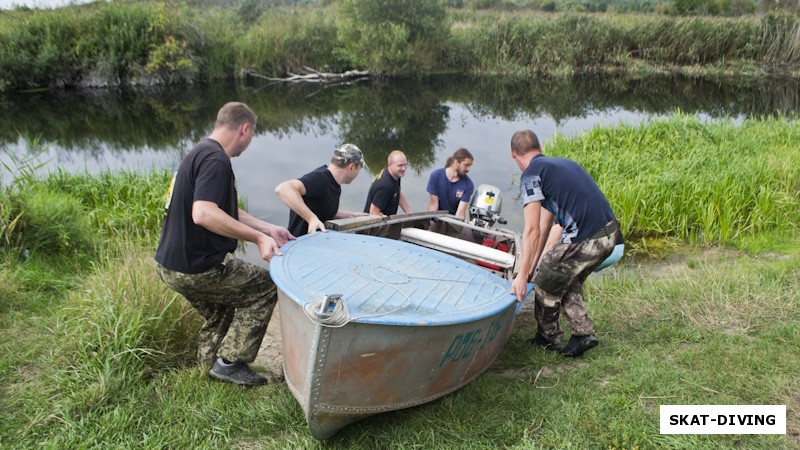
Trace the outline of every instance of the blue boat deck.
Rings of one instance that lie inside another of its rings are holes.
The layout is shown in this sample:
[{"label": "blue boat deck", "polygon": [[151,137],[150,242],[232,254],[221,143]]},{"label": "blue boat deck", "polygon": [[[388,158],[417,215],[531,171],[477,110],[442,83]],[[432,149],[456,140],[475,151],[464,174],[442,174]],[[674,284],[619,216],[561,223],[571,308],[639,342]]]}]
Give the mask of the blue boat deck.
[{"label": "blue boat deck", "polygon": [[393,325],[426,326],[446,325],[484,318],[497,313],[517,300],[509,294],[511,282],[489,272],[476,265],[446,254],[409,243],[373,236],[328,231],[303,236],[282,247],[283,256],[273,257],[270,266],[271,277],[278,287],[295,302],[301,306],[322,300],[326,295],[341,294],[349,310],[350,320],[354,322]]}]

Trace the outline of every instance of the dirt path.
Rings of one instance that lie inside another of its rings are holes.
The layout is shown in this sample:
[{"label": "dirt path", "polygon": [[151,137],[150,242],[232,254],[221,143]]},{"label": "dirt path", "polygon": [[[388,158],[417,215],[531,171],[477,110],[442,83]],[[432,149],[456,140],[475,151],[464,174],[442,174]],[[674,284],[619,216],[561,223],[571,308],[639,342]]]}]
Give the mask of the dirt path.
[{"label": "dirt path", "polygon": [[282,350],[282,342],[280,328],[280,314],[279,307],[276,305],[265,336],[260,347],[259,353],[254,362],[254,365],[262,367],[275,376],[282,378],[283,374],[282,363],[283,363]]}]

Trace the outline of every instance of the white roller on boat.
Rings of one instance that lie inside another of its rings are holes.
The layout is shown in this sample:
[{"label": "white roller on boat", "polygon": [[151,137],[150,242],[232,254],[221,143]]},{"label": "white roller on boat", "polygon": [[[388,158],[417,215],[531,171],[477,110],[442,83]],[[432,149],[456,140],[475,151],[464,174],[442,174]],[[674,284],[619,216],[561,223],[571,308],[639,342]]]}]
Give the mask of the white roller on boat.
[{"label": "white roller on boat", "polygon": [[495,265],[507,269],[513,267],[515,260],[514,255],[490,247],[429,231],[417,228],[404,228],[401,232],[401,240],[437,250],[449,254]]}]

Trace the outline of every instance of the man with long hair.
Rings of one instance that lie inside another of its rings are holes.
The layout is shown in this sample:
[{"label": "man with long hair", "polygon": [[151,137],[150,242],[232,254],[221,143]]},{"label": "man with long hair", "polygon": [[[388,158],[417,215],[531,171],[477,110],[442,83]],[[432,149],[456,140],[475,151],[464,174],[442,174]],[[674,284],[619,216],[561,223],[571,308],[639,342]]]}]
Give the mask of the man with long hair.
[{"label": "man with long hair", "polygon": [[464,147],[454,152],[452,156],[447,159],[445,167],[434,170],[430,175],[427,187],[427,191],[430,195],[428,211],[445,210],[461,219],[465,218],[470,199],[474,191],[474,185],[468,174],[474,161],[472,154]]}]

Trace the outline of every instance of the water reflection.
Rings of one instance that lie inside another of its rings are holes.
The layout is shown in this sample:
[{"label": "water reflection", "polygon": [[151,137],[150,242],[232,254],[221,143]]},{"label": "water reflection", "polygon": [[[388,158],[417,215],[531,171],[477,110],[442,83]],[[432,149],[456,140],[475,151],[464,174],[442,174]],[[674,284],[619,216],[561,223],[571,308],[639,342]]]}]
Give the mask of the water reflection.
[{"label": "water reflection", "polygon": [[675,110],[717,117],[759,116],[776,114],[795,115],[800,108],[800,85],[795,82],[778,82],[739,84],[672,78],[634,80],[578,78],[569,80],[531,80],[441,77],[424,80],[402,80],[362,83],[352,86],[286,85],[282,84],[254,85],[215,84],[133,90],[85,90],[11,94],[0,97],[0,144],[3,148],[16,143],[20,135],[27,138],[36,136],[65,150],[92,153],[103,147],[122,152],[145,148],[164,150],[192,142],[207,132],[219,105],[231,99],[240,99],[252,105],[259,116],[259,133],[268,132],[280,137],[298,133],[313,135],[339,129],[342,141],[364,142],[366,147],[392,148],[403,147],[419,149],[420,160],[431,162],[429,156],[441,143],[438,137],[444,130],[448,117],[448,102],[460,103],[476,117],[515,120],[522,118],[552,117],[557,123],[603,111],[622,110],[647,115],[665,114]]},{"label": "water reflection", "polygon": [[[490,183],[499,186],[508,197],[506,209],[514,209],[514,181],[518,171],[508,155],[509,136],[519,128],[533,128],[545,143],[553,133],[575,134],[599,124],[635,123],[676,110],[713,117],[746,117],[779,114],[795,116],[800,108],[800,84],[779,82],[738,84],[671,78],[637,80],[579,78],[570,80],[467,78],[439,77],[421,80],[416,79],[366,82],[334,86],[269,84],[265,83],[200,85],[136,90],[100,90],[58,91],[0,96],[0,162],[8,163],[11,154],[22,156],[30,152],[26,142],[37,139],[47,145],[39,157],[51,160],[50,167],[76,170],[172,168],[195,142],[211,130],[217,109],[228,100],[241,100],[251,105],[260,118],[252,148],[234,162],[240,193],[249,199],[251,211],[277,223],[285,223],[288,213],[271,191],[278,182],[299,176],[329,161],[333,149],[342,142],[353,142],[364,150],[369,171],[343,190],[342,207],[361,210],[371,177],[385,165],[386,154],[397,147],[407,154],[411,167],[402,186],[414,210],[425,209],[427,175],[458,147],[466,147],[477,157],[471,176],[477,184]],[[517,213],[507,212],[512,226],[522,225]]]},{"label": "water reflection", "polygon": [[448,83],[448,98],[469,106],[470,110],[477,115],[487,115],[509,119],[515,119],[521,116],[537,117],[548,116],[559,122],[572,118],[583,117],[599,111],[614,110],[624,110],[649,115],[667,114],[678,109],[685,112],[703,114],[713,117],[748,117],[778,114],[795,115],[800,109],[800,85],[796,82],[714,82],[683,78],[650,78],[643,80],[580,77],[572,79],[533,80],[495,79],[464,80],[457,83]]}]

